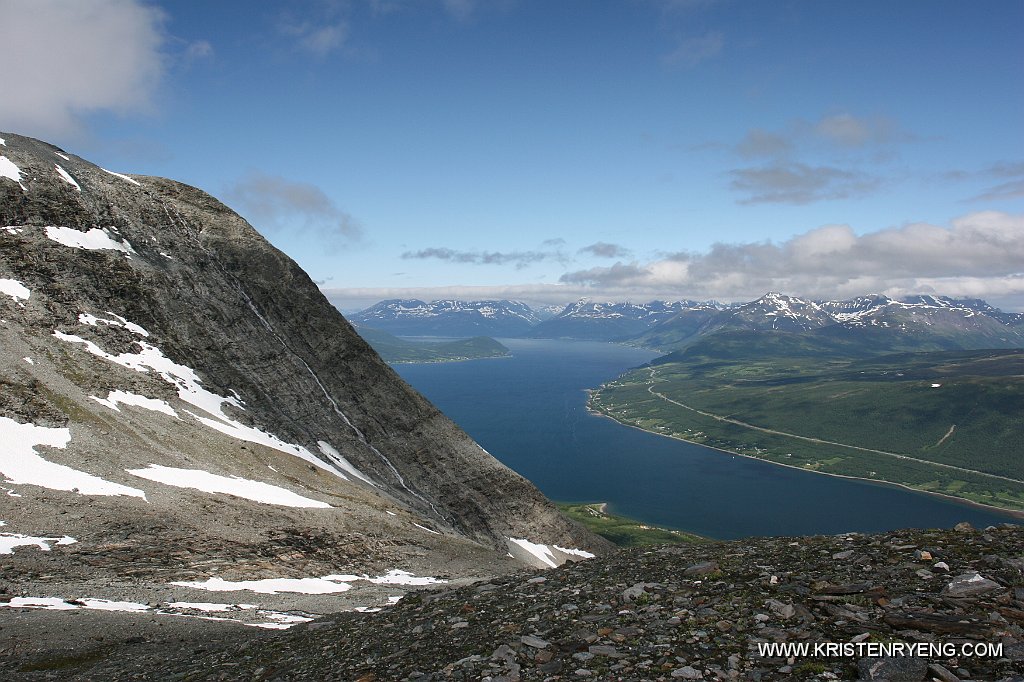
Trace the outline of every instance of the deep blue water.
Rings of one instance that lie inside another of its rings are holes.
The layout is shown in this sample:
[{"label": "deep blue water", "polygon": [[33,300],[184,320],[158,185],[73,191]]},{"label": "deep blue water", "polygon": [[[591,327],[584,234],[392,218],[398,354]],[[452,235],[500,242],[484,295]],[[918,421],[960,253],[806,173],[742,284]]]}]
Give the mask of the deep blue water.
[{"label": "deep blue water", "polygon": [[651,352],[603,343],[544,340],[499,339],[513,351],[514,357],[442,364],[397,365],[396,370],[498,459],[535,483],[551,499],[569,502],[609,502],[610,510],[647,522],[723,539],[757,535],[835,534],[848,531],[872,532],[907,527],[948,527],[965,520],[979,527],[1016,519],[1002,514],[895,487],[810,473],[778,466],[643,432],[586,412],[584,392],[655,356]]}]

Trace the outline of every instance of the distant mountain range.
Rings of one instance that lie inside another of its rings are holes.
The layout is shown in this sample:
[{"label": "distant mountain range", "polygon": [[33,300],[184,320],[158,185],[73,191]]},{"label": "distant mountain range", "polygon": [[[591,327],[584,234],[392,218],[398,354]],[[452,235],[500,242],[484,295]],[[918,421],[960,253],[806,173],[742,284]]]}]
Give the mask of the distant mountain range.
[{"label": "distant mountain range", "polygon": [[519,301],[496,300],[465,302],[447,300],[428,303],[417,300],[388,300],[351,316],[352,322],[407,336],[493,336],[618,341],[669,351],[681,349],[700,339],[718,332],[785,332],[809,334],[839,344],[876,345],[879,350],[928,350],[1024,347],[1024,314],[1003,312],[980,300],[924,295],[893,299],[879,294],[840,301],[817,301],[771,292],[754,301],[742,304],[686,301],[653,301],[645,304],[597,302],[584,299],[568,305],[551,318],[549,310],[538,311]]},{"label": "distant mountain range", "polygon": [[423,336],[470,337],[481,335],[515,337],[525,335],[542,320],[542,316],[522,302],[502,300],[469,301],[441,300],[428,303],[415,299],[394,299],[382,301],[348,318],[355,324],[381,330],[396,335]]}]

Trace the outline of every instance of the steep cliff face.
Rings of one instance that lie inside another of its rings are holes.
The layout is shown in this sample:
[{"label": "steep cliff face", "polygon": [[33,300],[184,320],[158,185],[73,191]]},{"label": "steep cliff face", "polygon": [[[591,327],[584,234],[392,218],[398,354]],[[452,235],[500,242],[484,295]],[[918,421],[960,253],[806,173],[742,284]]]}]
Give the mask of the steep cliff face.
[{"label": "steep cliff face", "polygon": [[[237,214],[201,190],[165,179],[112,173],[45,143],[0,132],[0,378],[0,471],[6,481],[2,516],[10,535],[77,538],[51,555],[70,557],[114,541],[128,544],[124,561],[160,554],[164,573],[201,576],[196,559],[279,557],[282,533],[319,535],[305,559],[326,570],[348,561],[383,570],[409,558],[436,565],[484,556],[500,565],[510,555],[535,565],[577,556],[554,548],[602,551],[606,545],[567,520],[528,482],[492,458],[382,362],[291,259],[273,247]],[[180,557],[172,537],[190,546]]]}]

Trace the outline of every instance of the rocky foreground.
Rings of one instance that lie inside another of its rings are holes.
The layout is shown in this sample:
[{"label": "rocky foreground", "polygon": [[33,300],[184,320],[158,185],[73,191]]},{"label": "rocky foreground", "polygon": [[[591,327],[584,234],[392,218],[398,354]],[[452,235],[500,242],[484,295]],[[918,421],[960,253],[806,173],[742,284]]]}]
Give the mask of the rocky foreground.
[{"label": "rocky foreground", "polygon": [[[120,648],[110,646],[7,668],[7,674],[23,679],[282,680],[677,680],[805,680],[864,679],[913,680],[1024,680],[1024,529],[1010,526],[978,530],[962,525],[956,529],[792,538],[756,538],[724,543],[637,549],[550,570],[519,573],[455,589],[410,593],[394,606],[374,614],[340,613],[270,636],[230,624],[238,633],[221,641],[134,641]],[[833,643],[837,649],[772,654],[757,651],[762,643]],[[920,656],[874,657],[897,644],[917,645]]]}]

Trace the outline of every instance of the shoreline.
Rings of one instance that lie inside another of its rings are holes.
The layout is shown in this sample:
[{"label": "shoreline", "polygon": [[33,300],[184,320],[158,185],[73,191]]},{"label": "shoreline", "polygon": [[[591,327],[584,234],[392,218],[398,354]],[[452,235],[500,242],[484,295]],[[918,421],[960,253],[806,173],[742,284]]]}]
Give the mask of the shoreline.
[{"label": "shoreline", "polygon": [[515,356],[511,353],[502,355],[475,357],[465,357],[445,359],[425,360],[384,360],[386,364],[390,365],[405,364],[440,364],[466,362],[480,360],[488,360],[507,359]]},{"label": "shoreline", "polygon": [[875,484],[900,488],[917,493],[938,497],[966,506],[989,511],[995,511],[1024,522],[1024,510],[1011,509],[983,503],[944,493],[922,490],[903,483],[870,478],[848,474],[818,471],[737,452],[693,441],[671,434],[665,434],[645,429],[639,426],[624,422],[590,406],[590,396],[598,389],[584,389],[588,396],[585,405],[586,411],[592,415],[609,419],[620,425],[638,430],[652,435],[696,445],[727,454],[808,473],[860,481]]}]

